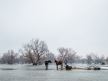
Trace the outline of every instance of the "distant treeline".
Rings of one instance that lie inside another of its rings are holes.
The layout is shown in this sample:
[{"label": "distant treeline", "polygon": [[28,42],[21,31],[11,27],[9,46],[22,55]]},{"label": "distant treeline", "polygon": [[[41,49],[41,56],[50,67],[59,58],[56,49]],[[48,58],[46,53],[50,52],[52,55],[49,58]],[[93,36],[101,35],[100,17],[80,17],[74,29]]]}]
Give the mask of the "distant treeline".
[{"label": "distant treeline", "polygon": [[28,43],[23,46],[22,49],[20,49],[19,53],[17,53],[13,50],[8,50],[7,52],[3,53],[3,54],[0,59],[0,63],[3,64],[13,64],[18,63],[22,64],[31,63],[34,65],[38,65],[42,64],[47,60],[51,60],[53,63],[55,59],[60,60],[62,60],[65,64],[70,63],[78,63],[93,64],[108,64],[108,57],[104,57],[104,56],[99,57],[97,54],[91,53],[85,56],[87,57],[84,58],[80,56],[76,54],[78,53],[74,50],[70,48],[61,47],[56,50],[58,50],[58,54],[59,54],[56,58],[55,56],[48,48],[47,44],[43,41],[38,40],[40,39],[34,39],[36,40],[32,40]]}]

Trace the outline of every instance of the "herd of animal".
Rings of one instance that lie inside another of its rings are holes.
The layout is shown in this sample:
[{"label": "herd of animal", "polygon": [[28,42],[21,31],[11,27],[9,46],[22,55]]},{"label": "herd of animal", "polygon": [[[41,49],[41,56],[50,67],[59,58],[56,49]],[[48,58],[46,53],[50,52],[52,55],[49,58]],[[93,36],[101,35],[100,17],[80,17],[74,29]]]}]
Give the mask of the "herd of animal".
[{"label": "herd of animal", "polygon": [[[60,61],[56,60],[55,61],[57,71],[59,69],[58,66],[61,66],[61,70],[63,70],[63,61],[59,60]],[[47,60],[49,61],[45,61],[46,70],[48,70],[48,67],[49,63],[52,63],[51,60]],[[67,70],[71,70],[72,68],[73,67],[66,64],[65,69]]]},{"label": "herd of animal", "polygon": [[[55,60],[56,67],[57,71],[59,69],[58,66],[61,66],[61,70],[63,70],[63,61],[61,60],[57,61],[59,60]],[[100,70],[102,68],[95,66],[90,67],[92,66],[90,66],[85,69],[87,70]],[[72,70],[73,69],[72,66],[71,66],[66,63],[65,65],[65,69],[68,70]],[[49,61],[45,61],[46,70],[48,70],[48,67],[49,63],[52,63],[51,60],[47,60]]]}]

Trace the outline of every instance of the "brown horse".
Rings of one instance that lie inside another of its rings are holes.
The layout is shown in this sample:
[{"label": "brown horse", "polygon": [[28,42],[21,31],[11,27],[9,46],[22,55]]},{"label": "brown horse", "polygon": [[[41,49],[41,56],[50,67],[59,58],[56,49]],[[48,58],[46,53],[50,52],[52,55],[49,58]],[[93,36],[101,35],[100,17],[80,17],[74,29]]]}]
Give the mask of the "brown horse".
[{"label": "brown horse", "polygon": [[61,66],[61,70],[63,70],[63,61],[59,61],[55,60],[57,71],[58,69],[59,64]]}]

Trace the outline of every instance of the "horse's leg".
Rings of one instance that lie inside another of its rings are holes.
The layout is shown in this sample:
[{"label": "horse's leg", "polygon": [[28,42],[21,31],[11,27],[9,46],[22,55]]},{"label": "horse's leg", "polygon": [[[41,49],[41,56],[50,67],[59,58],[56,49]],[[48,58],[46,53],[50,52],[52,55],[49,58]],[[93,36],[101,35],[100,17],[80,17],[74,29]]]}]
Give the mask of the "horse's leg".
[{"label": "horse's leg", "polygon": [[63,70],[63,64],[61,64],[61,70]]},{"label": "horse's leg", "polygon": [[46,67],[46,70],[48,70],[48,64]]},{"label": "horse's leg", "polygon": [[48,64],[45,64],[46,70],[48,70]]},{"label": "horse's leg", "polygon": [[46,67],[46,70],[48,70],[48,64]]},{"label": "horse's leg", "polygon": [[58,69],[58,65],[56,65],[57,71]]},{"label": "horse's leg", "polygon": [[46,69],[47,71],[47,65],[45,65]]}]

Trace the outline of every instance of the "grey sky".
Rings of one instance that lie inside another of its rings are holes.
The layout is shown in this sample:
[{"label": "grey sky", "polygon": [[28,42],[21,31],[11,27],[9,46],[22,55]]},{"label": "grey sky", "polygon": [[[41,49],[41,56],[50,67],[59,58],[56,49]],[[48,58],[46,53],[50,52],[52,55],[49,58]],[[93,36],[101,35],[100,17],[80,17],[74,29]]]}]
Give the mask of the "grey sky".
[{"label": "grey sky", "polygon": [[78,52],[78,54],[83,55],[88,54],[86,53],[94,52],[100,55],[104,54],[108,56],[108,49],[107,51],[108,45],[108,35],[107,37],[108,31],[108,0],[0,0],[0,53],[2,53],[8,50],[9,49],[15,49],[17,50],[22,47],[23,44],[28,42],[33,38],[38,38],[45,41],[48,44],[49,48],[52,52],[57,54],[57,48],[60,47],[68,47],[72,48]]}]

